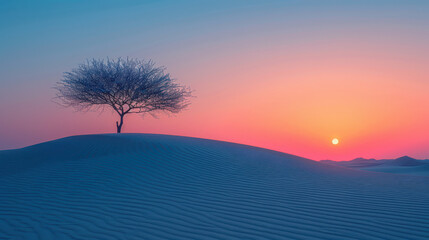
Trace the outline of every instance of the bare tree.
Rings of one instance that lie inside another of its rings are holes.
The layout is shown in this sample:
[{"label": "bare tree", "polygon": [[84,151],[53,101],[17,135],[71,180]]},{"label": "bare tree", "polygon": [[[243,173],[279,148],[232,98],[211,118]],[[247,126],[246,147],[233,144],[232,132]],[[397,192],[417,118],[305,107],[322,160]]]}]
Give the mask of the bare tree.
[{"label": "bare tree", "polygon": [[95,107],[102,108],[109,106],[117,113],[119,114],[120,120],[116,122],[117,133],[120,133],[124,122],[124,116],[133,113],[153,113],[159,111],[178,113],[189,105],[190,89],[175,82],[168,73],[165,73],[165,67],[156,67],[152,61],[142,61],[135,59],[123,59],[119,58],[115,60],[104,60],[92,59],[74,69],[70,72],[65,72],[62,80],[58,81],[56,87],[57,91],[57,97],[63,105],[75,107],[80,110],[88,110]]}]

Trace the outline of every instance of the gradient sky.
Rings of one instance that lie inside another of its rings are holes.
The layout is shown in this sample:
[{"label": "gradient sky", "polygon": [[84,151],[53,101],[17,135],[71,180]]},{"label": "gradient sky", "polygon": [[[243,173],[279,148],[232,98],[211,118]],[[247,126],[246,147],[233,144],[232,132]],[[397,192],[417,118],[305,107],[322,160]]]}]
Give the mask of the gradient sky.
[{"label": "gradient sky", "polygon": [[[0,110],[0,149],[15,148],[71,135],[114,132],[116,117],[111,111],[79,113],[72,109],[65,109],[52,102],[55,92],[52,88],[65,71],[69,71],[88,58],[129,57],[152,59],[160,65],[165,65],[175,79],[195,89],[193,103],[187,111],[175,116],[159,115],[159,120],[149,116],[127,116],[123,132],[158,133],[191,136],[229,141],[269,148],[317,160],[323,159],[346,160],[359,157],[391,158],[406,155],[418,158],[429,158],[429,1],[255,1],[251,0],[183,1],[168,0],[152,1],[53,1],[0,1]],[[331,141],[336,136],[341,142],[333,147]]]}]

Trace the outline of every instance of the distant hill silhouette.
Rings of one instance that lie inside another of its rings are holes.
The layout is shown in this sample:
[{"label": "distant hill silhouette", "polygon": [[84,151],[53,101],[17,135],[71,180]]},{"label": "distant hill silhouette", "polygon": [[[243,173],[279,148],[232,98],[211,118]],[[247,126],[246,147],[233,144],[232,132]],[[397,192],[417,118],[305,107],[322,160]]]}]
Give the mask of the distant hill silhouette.
[{"label": "distant hill silhouette", "polygon": [[398,166],[416,166],[425,164],[425,162],[424,161],[415,159],[408,156],[404,156],[390,161],[386,161],[385,165]]},{"label": "distant hill silhouette", "polygon": [[362,168],[360,167],[374,166],[378,165],[383,164],[385,160],[377,160],[373,158],[369,159],[363,158],[356,158],[356,159],[345,161],[341,161],[325,160],[321,160],[321,162],[333,165],[337,165],[347,167]]},{"label": "distant hill silhouette", "polygon": [[363,158],[357,158],[352,160],[344,161],[321,160],[320,162],[332,165],[340,166],[350,168],[355,168],[365,170],[382,172],[397,173],[419,175],[429,175],[429,159],[420,160],[407,156],[403,156],[395,159],[383,159],[377,160],[373,158],[369,159]]}]

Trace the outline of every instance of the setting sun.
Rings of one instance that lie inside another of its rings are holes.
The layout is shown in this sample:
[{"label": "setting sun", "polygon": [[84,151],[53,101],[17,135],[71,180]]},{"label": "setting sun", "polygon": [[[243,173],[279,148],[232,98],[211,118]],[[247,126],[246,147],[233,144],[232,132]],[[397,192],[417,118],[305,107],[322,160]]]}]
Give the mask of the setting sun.
[{"label": "setting sun", "polygon": [[339,142],[340,141],[336,138],[335,138],[333,139],[332,140],[332,144],[337,145]]}]

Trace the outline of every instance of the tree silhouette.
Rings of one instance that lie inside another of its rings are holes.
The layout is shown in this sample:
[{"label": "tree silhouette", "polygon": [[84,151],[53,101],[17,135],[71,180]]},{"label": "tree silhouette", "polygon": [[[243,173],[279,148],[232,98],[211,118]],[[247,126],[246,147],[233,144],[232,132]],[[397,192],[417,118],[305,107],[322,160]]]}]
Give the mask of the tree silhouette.
[{"label": "tree silhouette", "polygon": [[65,72],[62,80],[58,81],[55,88],[57,91],[57,97],[64,106],[70,106],[75,107],[79,110],[88,110],[92,108],[102,108],[109,106],[117,113],[119,114],[120,120],[116,122],[117,133],[121,132],[124,121],[124,116],[133,113],[153,113],[159,111],[177,113],[186,108],[189,104],[189,97],[191,97],[191,92],[189,88],[178,84],[165,71],[165,67],[156,67],[152,61],[143,61],[136,59],[123,59],[119,58],[115,60],[106,60],[92,59],[74,69],[70,72]]}]

